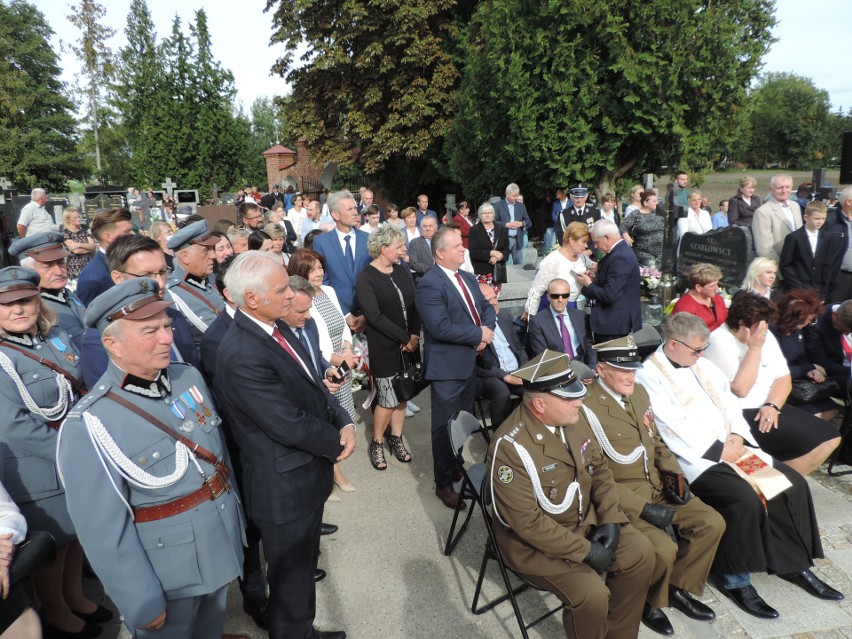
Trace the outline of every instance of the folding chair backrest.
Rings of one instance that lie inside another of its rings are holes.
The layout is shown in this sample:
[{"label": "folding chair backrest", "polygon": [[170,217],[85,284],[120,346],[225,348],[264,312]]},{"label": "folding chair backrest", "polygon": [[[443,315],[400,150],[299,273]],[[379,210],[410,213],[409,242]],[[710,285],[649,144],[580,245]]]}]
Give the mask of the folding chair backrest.
[{"label": "folding chair backrest", "polygon": [[480,423],[476,417],[466,411],[459,411],[450,419],[449,426],[449,436],[453,451],[457,454],[472,433],[477,432],[480,428]]}]

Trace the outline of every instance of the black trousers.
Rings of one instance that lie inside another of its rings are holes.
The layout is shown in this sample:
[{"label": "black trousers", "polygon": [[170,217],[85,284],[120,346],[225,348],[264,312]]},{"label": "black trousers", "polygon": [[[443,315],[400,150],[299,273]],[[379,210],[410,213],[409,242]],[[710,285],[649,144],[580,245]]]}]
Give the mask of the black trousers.
[{"label": "black trousers", "polygon": [[731,574],[767,571],[772,574],[787,574],[802,571],[812,566],[812,559],[824,557],[811,495],[804,477],[778,460],[774,460],[774,467],[789,479],[793,486],[767,502],[766,510],[754,489],[730,467],[720,463],[703,472],[691,485],[692,492],[721,514],[727,526],[717,550],[712,570],[715,574]]},{"label": "black trousers", "polygon": [[304,518],[280,524],[259,520],[255,522],[260,530],[267,564],[267,577],[270,585],[269,608],[269,639],[311,639],[314,635],[313,625],[316,608],[316,587],[314,578],[319,552],[320,529],[323,511],[322,506]]},{"label": "black trousers", "polygon": [[267,597],[265,576],[261,565],[260,552],[261,532],[257,525],[248,519],[246,529],[246,537],[247,545],[244,551],[243,578],[239,580],[239,586],[245,600],[261,605]]},{"label": "black trousers", "polygon": [[486,398],[490,400],[490,414],[492,427],[495,429],[501,425],[508,417],[511,412],[512,402],[512,397],[523,397],[523,387],[508,384],[501,379],[496,377],[479,377],[477,385],[477,395]]}]

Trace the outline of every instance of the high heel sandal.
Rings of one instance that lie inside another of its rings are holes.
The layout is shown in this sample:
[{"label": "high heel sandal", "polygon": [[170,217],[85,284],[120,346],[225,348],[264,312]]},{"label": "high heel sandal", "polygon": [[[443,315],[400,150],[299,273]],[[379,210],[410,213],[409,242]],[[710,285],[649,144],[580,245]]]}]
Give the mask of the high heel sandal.
[{"label": "high heel sandal", "polygon": [[388,435],[386,439],[390,452],[395,456],[397,460],[403,463],[411,463],[412,458],[408,450],[406,448],[402,436]]},{"label": "high heel sandal", "polygon": [[387,464],[384,456],[383,443],[371,440],[369,447],[369,455],[371,463],[376,470],[383,471],[387,469]]}]

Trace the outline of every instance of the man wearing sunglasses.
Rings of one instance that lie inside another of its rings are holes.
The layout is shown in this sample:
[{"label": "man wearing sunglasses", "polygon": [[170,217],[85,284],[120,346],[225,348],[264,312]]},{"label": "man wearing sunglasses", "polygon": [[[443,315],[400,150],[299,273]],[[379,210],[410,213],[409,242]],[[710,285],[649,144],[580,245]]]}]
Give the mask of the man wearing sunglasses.
[{"label": "man wearing sunglasses", "polygon": [[549,283],[547,293],[550,304],[549,309],[542,311],[529,318],[529,345],[531,353],[535,355],[546,349],[564,353],[572,360],[572,366],[581,380],[590,380],[595,377],[594,368],[597,361],[595,352],[592,346],[591,336],[586,325],[587,315],[569,302],[570,286],[566,280],[557,277]]}]

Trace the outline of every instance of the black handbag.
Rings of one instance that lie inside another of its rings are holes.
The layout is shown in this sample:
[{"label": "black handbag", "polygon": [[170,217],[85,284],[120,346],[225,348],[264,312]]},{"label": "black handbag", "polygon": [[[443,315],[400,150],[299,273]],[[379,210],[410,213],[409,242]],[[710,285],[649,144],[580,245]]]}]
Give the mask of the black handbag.
[{"label": "black handbag", "polygon": [[429,385],[429,381],[425,377],[425,369],[420,359],[419,350],[409,355],[400,349],[401,369],[391,379],[392,385],[397,401],[402,402],[410,400],[416,396]]},{"label": "black handbag", "polygon": [[498,261],[493,266],[492,283],[498,284],[507,283],[507,274],[506,263]]},{"label": "black handbag", "polygon": [[829,399],[835,396],[840,396],[840,386],[836,380],[828,377],[825,381],[819,384],[806,379],[792,381],[792,388],[788,398],[791,405],[798,405],[809,404],[818,401]]},{"label": "black handbag", "polygon": [[50,566],[56,558],[56,544],[52,535],[44,531],[31,531],[27,536],[24,541],[17,545],[9,570],[10,586],[14,586],[28,578],[36,571]]}]

